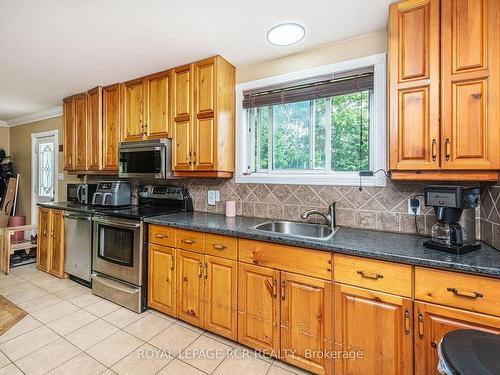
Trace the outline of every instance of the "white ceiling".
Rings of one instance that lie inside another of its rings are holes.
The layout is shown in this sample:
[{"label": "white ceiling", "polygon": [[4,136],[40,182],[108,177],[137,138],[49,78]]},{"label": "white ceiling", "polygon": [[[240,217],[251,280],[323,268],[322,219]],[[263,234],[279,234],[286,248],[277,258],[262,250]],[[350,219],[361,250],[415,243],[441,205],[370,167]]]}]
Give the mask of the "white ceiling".
[{"label": "white ceiling", "polygon": [[[389,0],[249,0],[42,0],[0,0],[0,120],[7,120],[20,116],[58,106],[63,97],[86,90],[97,85],[104,85],[126,80],[214,55],[220,54],[237,66],[283,56],[324,44],[364,34],[384,28],[386,23]],[[282,47],[270,45],[266,40],[267,31],[274,25],[289,21],[298,22],[306,28],[306,37],[294,46]]]}]

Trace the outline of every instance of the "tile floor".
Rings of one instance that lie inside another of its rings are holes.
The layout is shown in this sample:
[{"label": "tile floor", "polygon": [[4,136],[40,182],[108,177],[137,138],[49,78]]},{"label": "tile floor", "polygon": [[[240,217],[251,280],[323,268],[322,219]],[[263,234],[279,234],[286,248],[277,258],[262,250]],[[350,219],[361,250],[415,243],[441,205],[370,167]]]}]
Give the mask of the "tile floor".
[{"label": "tile floor", "polygon": [[33,264],[12,269],[10,276],[0,275],[0,294],[26,311],[28,315],[0,337],[0,374],[107,374],[125,374],[198,375],[209,374],[274,375],[306,374],[306,372],[276,360],[257,356],[253,351],[234,342],[152,310],[138,314],[91,294],[91,290],[67,279],[62,280],[37,270]]}]

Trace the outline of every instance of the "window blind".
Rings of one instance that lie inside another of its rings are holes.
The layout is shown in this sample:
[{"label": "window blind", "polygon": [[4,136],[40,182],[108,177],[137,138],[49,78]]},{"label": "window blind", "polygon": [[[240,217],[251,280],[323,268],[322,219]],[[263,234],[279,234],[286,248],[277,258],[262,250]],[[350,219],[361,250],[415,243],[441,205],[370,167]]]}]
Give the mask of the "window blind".
[{"label": "window blind", "polygon": [[257,90],[245,91],[243,94],[243,108],[245,109],[276,105],[324,98],[373,89],[373,67],[366,68],[337,73],[333,75],[311,78],[305,80],[290,82],[286,84],[266,87]]}]

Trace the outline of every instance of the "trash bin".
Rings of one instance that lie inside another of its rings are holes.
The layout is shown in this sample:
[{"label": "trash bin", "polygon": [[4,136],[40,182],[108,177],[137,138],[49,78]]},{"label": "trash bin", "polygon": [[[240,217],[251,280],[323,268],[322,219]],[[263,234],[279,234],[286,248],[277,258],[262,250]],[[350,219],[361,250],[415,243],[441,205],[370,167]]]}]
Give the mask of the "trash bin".
[{"label": "trash bin", "polygon": [[438,370],[441,374],[452,375],[500,375],[500,335],[474,330],[456,330],[445,334],[439,344],[438,349],[439,361]]}]

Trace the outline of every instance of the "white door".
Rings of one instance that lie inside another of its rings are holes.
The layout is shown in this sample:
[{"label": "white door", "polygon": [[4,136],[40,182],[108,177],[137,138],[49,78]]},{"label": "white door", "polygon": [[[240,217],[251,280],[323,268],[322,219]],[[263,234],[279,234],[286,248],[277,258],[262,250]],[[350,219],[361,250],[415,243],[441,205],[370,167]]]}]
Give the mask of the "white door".
[{"label": "white door", "polygon": [[57,180],[58,166],[57,153],[58,143],[57,130],[48,132],[32,134],[32,193],[31,224],[37,224],[37,203],[50,202],[57,199]]}]

